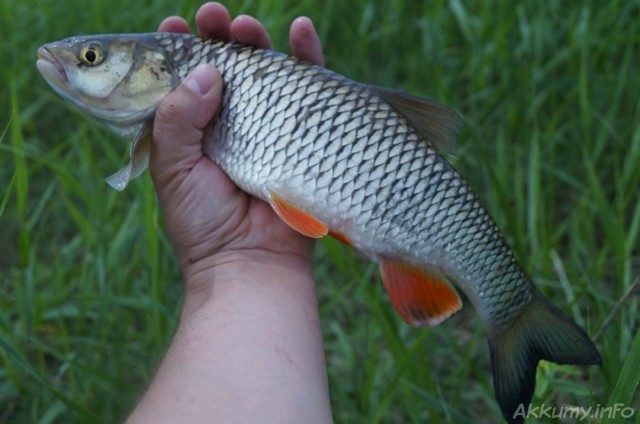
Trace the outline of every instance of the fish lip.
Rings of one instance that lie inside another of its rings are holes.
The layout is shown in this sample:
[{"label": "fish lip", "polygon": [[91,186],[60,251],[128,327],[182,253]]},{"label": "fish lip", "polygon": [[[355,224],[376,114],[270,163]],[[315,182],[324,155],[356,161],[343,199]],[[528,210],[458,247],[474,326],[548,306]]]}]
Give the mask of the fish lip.
[{"label": "fish lip", "polygon": [[38,59],[36,63],[36,66],[46,79],[50,80],[58,84],[65,83],[68,81],[66,72],[63,66],[49,50],[46,46],[42,46],[37,51],[37,55]]}]

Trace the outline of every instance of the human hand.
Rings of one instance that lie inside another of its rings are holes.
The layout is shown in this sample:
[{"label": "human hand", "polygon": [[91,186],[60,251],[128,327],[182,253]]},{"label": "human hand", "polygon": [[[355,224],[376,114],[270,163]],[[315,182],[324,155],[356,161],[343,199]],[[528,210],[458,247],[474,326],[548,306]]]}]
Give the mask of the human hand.
[{"label": "human hand", "polygon": [[[295,422],[328,423],[332,421],[314,281],[311,270],[312,241],[287,227],[267,204],[241,191],[214,162],[202,154],[203,130],[219,110],[223,83],[220,73],[210,64],[195,69],[183,84],[164,98],[156,112],[150,162],[151,173],[165,221],[166,230],[180,262],[185,282],[185,298],[178,328],[149,388],[126,423],[221,422]],[[260,23],[249,16],[239,16],[232,23],[226,9],[218,3],[206,3],[195,16],[200,35],[270,47],[269,37]],[[320,44],[312,24],[307,18],[299,18],[291,25],[291,44],[295,56],[322,65]],[[159,31],[189,32],[188,24],[181,18],[171,16],[160,25]]]},{"label": "human hand", "polygon": [[[163,100],[158,107],[154,125],[154,142],[151,149],[150,168],[164,218],[167,232],[180,263],[188,290],[208,283],[207,271],[220,265],[241,265],[245,263],[279,263],[288,268],[309,266],[313,242],[285,225],[268,204],[241,191],[218,166],[202,153],[203,130],[219,110],[223,82],[219,72],[211,65],[201,65],[192,72],[185,82]],[[250,16],[239,16],[232,21],[225,7],[217,3],[207,3],[197,11],[196,20],[199,34],[207,37],[232,40],[265,48],[271,48],[270,38],[262,25]],[[312,23],[308,18],[297,18],[290,27],[290,40],[293,53],[298,58],[322,65],[323,61],[320,43]],[[164,20],[159,27],[159,31],[189,33],[189,26],[181,17],[171,17]]]}]

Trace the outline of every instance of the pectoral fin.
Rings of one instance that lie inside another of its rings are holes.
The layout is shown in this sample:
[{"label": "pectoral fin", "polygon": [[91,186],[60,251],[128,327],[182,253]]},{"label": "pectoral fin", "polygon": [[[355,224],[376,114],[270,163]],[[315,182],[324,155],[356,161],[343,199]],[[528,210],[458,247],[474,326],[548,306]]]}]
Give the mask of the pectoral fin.
[{"label": "pectoral fin", "polygon": [[427,271],[405,263],[383,259],[379,264],[383,282],[393,306],[403,319],[412,326],[437,325],[452,314],[461,309],[462,303],[456,291],[439,272],[431,270]]},{"label": "pectoral fin", "polygon": [[320,238],[328,235],[328,227],[323,223],[308,213],[302,210],[275,192],[269,191],[268,195],[269,203],[281,219],[294,230],[308,237],[315,238]]},{"label": "pectoral fin", "polygon": [[106,178],[107,184],[118,191],[122,191],[130,181],[141,174],[146,168],[148,164],[153,132],[153,121],[151,120],[144,125],[135,138],[132,143],[130,151],[130,160],[126,167],[123,168],[114,174]]}]

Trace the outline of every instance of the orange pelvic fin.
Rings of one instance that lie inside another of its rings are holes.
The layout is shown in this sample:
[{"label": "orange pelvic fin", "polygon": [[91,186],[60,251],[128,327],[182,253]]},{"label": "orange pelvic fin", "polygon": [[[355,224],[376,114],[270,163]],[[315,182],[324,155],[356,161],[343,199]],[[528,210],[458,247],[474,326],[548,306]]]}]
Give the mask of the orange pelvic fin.
[{"label": "orange pelvic fin", "polygon": [[308,237],[315,238],[320,238],[328,235],[328,227],[323,223],[308,213],[300,209],[278,194],[270,190],[268,194],[269,203],[281,219],[294,230]]},{"label": "orange pelvic fin", "polygon": [[383,259],[379,264],[385,288],[395,309],[406,322],[412,326],[437,325],[451,315],[461,309],[462,303],[456,291],[439,271],[427,271],[405,263]]},{"label": "orange pelvic fin", "polygon": [[329,231],[329,235],[336,239],[337,240],[349,246],[353,246],[352,245],[348,237],[342,233],[333,231]]}]

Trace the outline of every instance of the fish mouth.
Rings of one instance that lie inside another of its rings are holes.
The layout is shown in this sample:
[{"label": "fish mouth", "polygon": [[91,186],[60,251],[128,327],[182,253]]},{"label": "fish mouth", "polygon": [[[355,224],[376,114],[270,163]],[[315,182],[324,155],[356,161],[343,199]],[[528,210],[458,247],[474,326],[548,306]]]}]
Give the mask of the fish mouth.
[{"label": "fish mouth", "polygon": [[38,59],[36,63],[37,68],[45,78],[48,81],[60,86],[65,85],[68,81],[66,72],[63,66],[47,48],[43,46],[38,49],[37,54]]}]

